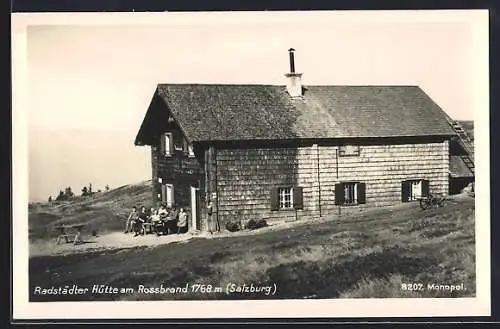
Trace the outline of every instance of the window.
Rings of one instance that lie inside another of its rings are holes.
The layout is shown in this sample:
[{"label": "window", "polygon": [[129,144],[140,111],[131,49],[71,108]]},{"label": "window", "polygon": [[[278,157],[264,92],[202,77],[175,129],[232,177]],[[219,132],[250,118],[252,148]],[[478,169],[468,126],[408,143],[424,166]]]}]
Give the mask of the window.
[{"label": "window", "polygon": [[362,204],[366,203],[366,184],[358,182],[344,182],[335,184],[335,205],[355,205]]},{"label": "window", "polygon": [[344,195],[344,204],[356,204],[358,199],[357,194],[358,193],[357,188],[358,183],[347,183],[343,185]]},{"label": "window", "polygon": [[360,149],[359,145],[341,145],[343,146],[339,146],[339,156],[359,156],[360,154]]},{"label": "window", "polygon": [[166,203],[167,207],[171,207],[174,203],[174,186],[171,184],[163,184],[162,187],[162,191],[161,200]]},{"label": "window", "polygon": [[172,137],[172,133],[168,132],[162,135],[161,142],[161,152],[166,156],[171,156],[172,154],[173,146],[172,148],[173,142]]},{"label": "window", "polygon": [[188,152],[188,156],[190,157],[194,157],[195,155],[194,151],[193,146],[192,144],[188,144],[188,148],[187,146]]},{"label": "window", "polygon": [[429,192],[429,180],[417,179],[419,180],[407,180],[402,182],[402,202],[408,202],[418,200],[422,197],[427,196]]},{"label": "window", "polygon": [[410,184],[410,199],[412,200],[416,200],[422,197],[422,181],[420,180],[417,181],[411,181]]},{"label": "window", "polygon": [[280,188],[278,189],[279,195],[279,208],[282,209],[288,209],[292,208],[292,203],[293,205],[292,198],[292,188]]},{"label": "window", "polygon": [[271,210],[282,210],[299,209],[303,209],[303,191],[302,187],[294,186],[296,187],[277,187],[271,189]]},{"label": "window", "polygon": [[173,135],[173,139],[174,145],[175,150],[184,151],[185,149],[185,140],[182,135],[179,131],[175,131]]}]

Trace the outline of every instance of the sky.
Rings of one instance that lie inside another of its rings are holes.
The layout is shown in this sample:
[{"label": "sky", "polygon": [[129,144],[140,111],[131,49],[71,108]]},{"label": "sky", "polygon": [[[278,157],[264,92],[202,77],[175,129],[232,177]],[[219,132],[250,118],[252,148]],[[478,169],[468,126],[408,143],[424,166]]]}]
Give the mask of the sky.
[{"label": "sky", "polygon": [[[154,20],[154,24],[116,24],[89,25],[96,23],[89,19],[85,24],[70,25],[70,19],[63,24],[35,24],[27,28],[27,68],[29,148],[29,201],[42,201],[68,186],[79,192],[83,186],[91,182],[96,190],[107,184],[113,187],[150,179],[151,173],[149,147],[134,146],[133,142],[157,83],[226,83],[285,84],[284,74],[289,71],[288,48],[295,47],[295,71],[303,73],[302,82],[307,85],[418,85],[442,108],[456,120],[473,120],[475,107],[481,94],[477,89],[478,69],[488,59],[479,57],[479,38],[474,19],[462,14],[459,19],[406,20],[395,14],[393,19],[348,19],[350,14],[323,13],[321,17],[294,13],[293,19],[276,19],[276,15],[252,13],[250,19],[227,13],[222,16],[205,20],[203,15],[188,14],[179,19]],[[279,17],[293,17],[284,13]]]}]

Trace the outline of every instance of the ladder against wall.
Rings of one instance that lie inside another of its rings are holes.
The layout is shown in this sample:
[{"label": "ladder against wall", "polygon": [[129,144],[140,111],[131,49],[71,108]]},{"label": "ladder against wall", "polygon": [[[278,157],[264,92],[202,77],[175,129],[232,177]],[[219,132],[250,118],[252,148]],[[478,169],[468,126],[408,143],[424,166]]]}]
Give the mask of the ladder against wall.
[{"label": "ladder against wall", "polygon": [[447,120],[450,125],[455,131],[457,134],[457,140],[458,144],[462,147],[465,152],[466,153],[460,154],[460,156],[464,163],[467,167],[473,174],[475,173],[474,158],[474,146],[473,142],[470,137],[464,129],[462,125],[458,122],[452,119],[446,115]]}]

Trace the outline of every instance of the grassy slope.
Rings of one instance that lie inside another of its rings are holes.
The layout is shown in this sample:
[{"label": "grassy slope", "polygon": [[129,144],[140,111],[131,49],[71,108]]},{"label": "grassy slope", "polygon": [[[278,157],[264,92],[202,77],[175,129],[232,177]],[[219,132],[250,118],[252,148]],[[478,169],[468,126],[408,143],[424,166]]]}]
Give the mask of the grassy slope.
[{"label": "grassy slope", "polygon": [[92,197],[77,197],[71,201],[51,204],[41,203],[30,205],[29,214],[29,236],[31,240],[53,238],[55,233],[52,231],[52,227],[57,224],[68,224],[83,223],[88,224],[88,230],[96,230],[100,232],[118,231],[123,230],[125,220],[133,205],[145,205],[149,207],[151,200],[151,191],[150,186],[151,180],[137,184],[124,186],[105,192],[97,193]]},{"label": "grassy slope", "polygon": [[[417,204],[402,205],[392,209],[382,209],[356,216],[346,216],[339,220],[322,222],[248,236],[208,239],[195,239],[185,243],[176,243],[150,248],[125,249],[64,256],[30,258],[30,291],[36,286],[48,287],[77,284],[84,287],[90,287],[94,284],[106,284],[118,287],[136,287],[140,284],[152,286],[182,286],[188,283],[202,283],[225,287],[228,282],[239,283],[271,284],[276,283],[278,289],[275,298],[340,298],[363,297],[458,297],[475,295],[474,216],[474,199],[461,196],[443,208],[421,211]],[[189,294],[185,295],[140,295],[135,293],[128,295],[87,295],[65,298],[58,296],[31,296],[31,301],[46,300],[134,300],[183,298],[190,299],[271,298],[261,295]],[[465,284],[467,291],[454,293],[429,291],[411,292],[402,291],[400,287],[401,282],[410,283]]]}]

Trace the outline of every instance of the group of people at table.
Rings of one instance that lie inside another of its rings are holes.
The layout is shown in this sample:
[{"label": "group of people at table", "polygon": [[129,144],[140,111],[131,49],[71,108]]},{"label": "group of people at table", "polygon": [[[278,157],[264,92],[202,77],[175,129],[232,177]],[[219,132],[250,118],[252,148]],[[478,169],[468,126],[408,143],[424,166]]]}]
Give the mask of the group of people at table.
[{"label": "group of people at table", "polygon": [[142,206],[138,212],[135,205],[132,210],[127,219],[124,233],[135,233],[135,236],[148,233],[156,233],[156,235],[181,234],[187,232],[187,214],[183,208],[180,208],[178,212],[175,207],[168,208],[163,202],[158,209],[152,208],[148,212],[145,206]]}]

